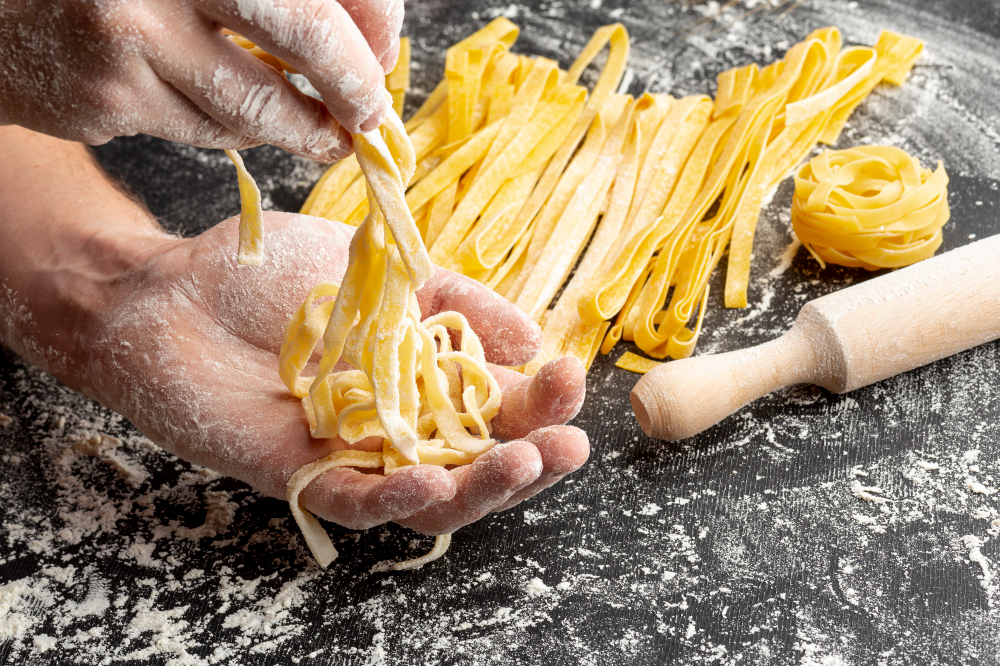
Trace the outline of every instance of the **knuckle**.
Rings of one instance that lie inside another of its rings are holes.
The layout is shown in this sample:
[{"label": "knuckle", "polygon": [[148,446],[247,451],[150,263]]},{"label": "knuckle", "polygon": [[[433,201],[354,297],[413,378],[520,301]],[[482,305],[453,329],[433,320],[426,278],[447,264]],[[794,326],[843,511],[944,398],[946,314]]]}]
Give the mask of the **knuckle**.
[{"label": "knuckle", "polygon": [[114,125],[123,125],[135,115],[135,109],[133,97],[128,89],[117,80],[104,78],[105,79],[90,83],[83,95],[85,103],[91,110],[100,114],[109,122]]},{"label": "knuckle", "polygon": [[325,62],[336,56],[338,52],[338,33],[342,31],[341,23],[328,2],[321,0],[300,0],[295,6],[294,10],[295,22],[294,35],[297,43],[306,45],[309,50],[309,57],[316,62]]},{"label": "knuckle", "polygon": [[242,149],[246,139],[237,135],[213,118],[204,115],[186,127],[182,127],[182,142],[205,148],[232,149]]},{"label": "knuckle", "polygon": [[69,20],[78,27],[77,33],[87,35],[88,39],[107,45],[115,45],[121,50],[129,49],[128,43],[133,40],[137,43],[143,43],[163,31],[160,23],[143,2],[115,2],[111,3],[69,3]]},{"label": "knuckle", "polygon": [[265,82],[255,83],[246,82],[233,96],[233,116],[249,129],[256,132],[265,131],[275,122],[282,109],[282,98],[281,89],[277,86],[273,86]]}]

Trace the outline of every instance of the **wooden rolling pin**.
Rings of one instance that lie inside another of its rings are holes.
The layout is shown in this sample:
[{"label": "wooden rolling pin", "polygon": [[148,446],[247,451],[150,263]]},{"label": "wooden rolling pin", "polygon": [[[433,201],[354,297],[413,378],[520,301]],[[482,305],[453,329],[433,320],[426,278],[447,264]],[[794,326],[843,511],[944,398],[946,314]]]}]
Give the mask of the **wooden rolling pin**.
[{"label": "wooden rolling pin", "polygon": [[799,383],[813,383],[842,394],[957,353],[1000,337],[1000,236],[994,236],[813,300],[803,306],[790,331],[775,340],[752,348],[715,355],[700,356],[666,363],[643,376],[631,392],[631,401],[638,422],[648,436],[669,440],[684,439],[703,431],[750,402],[777,389]]}]

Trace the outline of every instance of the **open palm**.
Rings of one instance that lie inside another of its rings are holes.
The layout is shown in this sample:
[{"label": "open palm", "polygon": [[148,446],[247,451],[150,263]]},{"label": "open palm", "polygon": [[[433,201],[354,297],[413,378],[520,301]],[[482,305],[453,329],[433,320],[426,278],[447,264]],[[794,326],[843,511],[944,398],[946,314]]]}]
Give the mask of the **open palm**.
[{"label": "open palm", "polygon": [[[267,495],[284,498],[287,479],[300,467],[347,445],[341,440],[312,439],[300,402],[286,390],[277,373],[279,344],[288,318],[312,286],[321,281],[339,282],[346,266],[351,228],[317,218],[281,213],[266,213],[266,256],[262,267],[238,267],[235,262],[237,223],[230,218],[194,239],[164,238],[149,249],[149,262],[118,285],[90,334],[95,341],[82,372],[89,393],[130,419],[150,439],[178,456],[243,480]],[[585,393],[584,368],[574,359],[552,361],[531,379],[503,367],[490,366],[504,393],[500,412],[490,425],[494,438],[505,440],[470,465],[450,470],[428,465],[411,466],[387,476],[340,467],[316,479],[301,496],[304,507],[315,514],[349,528],[364,529],[390,520],[429,534],[449,533],[493,511],[513,506],[581,466],[589,454],[586,433],[563,424],[578,413]],[[488,362],[520,366],[537,352],[540,336],[538,327],[515,307],[473,280],[440,269],[417,295],[424,317],[446,309],[463,313],[482,340]]]}]

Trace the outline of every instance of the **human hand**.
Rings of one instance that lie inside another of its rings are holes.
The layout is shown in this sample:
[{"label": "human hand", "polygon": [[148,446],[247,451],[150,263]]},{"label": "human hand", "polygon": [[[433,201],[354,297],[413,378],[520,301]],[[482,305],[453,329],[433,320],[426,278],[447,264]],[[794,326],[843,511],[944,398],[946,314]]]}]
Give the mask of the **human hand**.
[{"label": "human hand", "polygon": [[[319,219],[288,214],[265,213],[266,253],[263,267],[237,267],[234,258],[238,225],[230,218],[194,240],[165,239],[147,252],[140,268],[119,283],[84,338],[91,341],[79,354],[87,359],[79,386],[131,420],[151,440],[181,457],[243,480],[267,495],[284,498],[287,480],[298,468],[347,445],[341,440],[312,439],[300,402],[289,394],[277,375],[279,340],[290,315],[315,283],[342,279],[352,228]],[[490,425],[494,437],[504,440],[470,465],[451,470],[429,465],[409,466],[386,477],[345,468],[334,469],[313,481],[300,497],[304,507],[316,515],[357,530],[392,520],[427,534],[449,533],[489,513],[515,505],[583,465],[590,450],[585,432],[562,424],[576,415],[584,399],[585,369],[574,359],[559,359],[530,379],[503,367],[490,367],[504,391],[500,412]],[[539,328],[514,306],[472,280],[440,269],[417,295],[425,316],[443,310],[460,310],[481,337],[488,361],[517,366],[532,358],[540,343]]]},{"label": "human hand", "polygon": [[[100,0],[92,3],[69,0],[0,0],[0,124],[16,124],[60,138],[98,145],[116,136],[142,133],[203,147],[236,149],[268,143],[309,158],[331,163],[351,153],[350,133],[377,128],[384,113],[384,75],[392,69],[398,56],[403,0]],[[280,73],[222,35],[221,27],[232,29],[299,69],[322,95],[323,103],[301,93]]]}]

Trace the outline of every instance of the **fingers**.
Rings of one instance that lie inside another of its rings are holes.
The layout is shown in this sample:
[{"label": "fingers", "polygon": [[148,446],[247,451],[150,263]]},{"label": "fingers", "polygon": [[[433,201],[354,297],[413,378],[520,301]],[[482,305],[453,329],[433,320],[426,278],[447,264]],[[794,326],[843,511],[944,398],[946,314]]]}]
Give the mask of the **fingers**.
[{"label": "fingers", "polygon": [[349,135],[323,107],[322,103],[303,94],[278,71],[262,63],[246,51],[217,32],[206,30],[201,38],[189,40],[185,49],[153,64],[158,74],[187,97],[205,113],[237,134],[261,143],[268,143],[308,158],[329,162],[342,158],[350,152],[352,143]]},{"label": "fingers", "polygon": [[524,439],[535,445],[542,458],[543,470],[540,476],[535,481],[519,491],[515,492],[497,511],[507,510],[557,482],[566,475],[580,468],[586,461],[589,456],[589,439],[584,431],[576,427],[563,425],[543,428],[528,434]]},{"label": "fingers", "polygon": [[494,366],[489,369],[501,386],[503,398],[499,412],[490,425],[493,435],[501,439],[519,439],[538,429],[563,424],[575,417],[582,406],[586,388],[586,370],[577,359],[565,357],[548,362],[535,376],[527,377],[509,369]]},{"label": "fingers", "polygon": [[532,359],[541,347],[541,329],[523,311],[484,285],[472,279],[438,267],[433,277],[416,293],[422,316],[427,317],[439,312],[452,310],[462,313],[479,337],[487,360],[498,365],[521,365]]},{"label": "fingers", "polygon": [[427,506],[444,504],[456,496],[457,483],[455,477],[444,468],[428,465],[419,465],[404,468],[388,476],[377,474],[365,474],[349,468],[333,469],[310,483],[300,496],[301,504],[313,514],[348,528],[362,530],[390,521],[398,521],[426,510]]},{"label": "fingers", "polygon": [[351,133],[376,129],[385,113],[384,82],[385,71],[348,11],[334,0],[256,0],[249,2],[238,0],[202,0],[201,8],[211,20],[240,33],[268,52],[288,62],[305,75],[319,92],[333,116]]},{"label": "fingers", "polygon": [[135,98],[143,100],[151,124],[141,129],[144,133],[164,139],[203,148],[240,150],[259,145],[261,142],[235,132],[202,110],[173,86],[149,70],[147,76],[140,80],[140,86],[134,90]]},{"label": "fingers", "polygon": [[339,0],[339,4],[345,9],[365,38],[372,52],[381,65],[385,74],[389,73],[395,65],[399,52],[399,37],[402,26],[404,11],[402,0]]},{"label": "fingers", "polygon": [[535,482],[543,472],[543,462],[538,449],[531,443],[522,441],[499,444],[478,458],[472,464],[450,471],[456,482],[456,492],[451,499],[430,506],[396,522],[426,534],[443,534],[453,532],[462,526],[475,521],[508,502],[514,494]]},{"label": "fingers", "polygon": [[351,529],[366,529],[390,520],[427,534],[450,533],[492,512],[512,507],[555,483],[584,464],[589,455],[589,440],[582,430],[569,426],[554,426],[532,432],[522,441],[499,444],[469,465],[448,471],[440,467],[425,465],[404,468],[386,477],[378,474],[366,474],[346,468],[332,470],[310,484],[300,497],[303,505],[316,515]]}]

